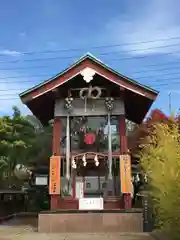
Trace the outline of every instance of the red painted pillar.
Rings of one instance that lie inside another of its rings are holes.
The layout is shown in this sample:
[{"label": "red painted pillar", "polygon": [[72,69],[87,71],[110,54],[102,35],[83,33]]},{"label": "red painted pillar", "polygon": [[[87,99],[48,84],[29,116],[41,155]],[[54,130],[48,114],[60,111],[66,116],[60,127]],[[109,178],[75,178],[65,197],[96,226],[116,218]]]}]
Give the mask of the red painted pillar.
[{"label": "red painted pillar", "polygon": [[[128,152],[127,139],[126,132],[126,128],[125,115],[121,115],[120,118],[120,146],[121,146],[120,148],[121,154],[127,154]],[[132,203],[131,194],[129,193],[124,193],[123,196],[124,208],[126,209],[130,209],[132,207]]]},{"label": "red painted pillar", "polygon": [[[53,126],[53,130],[52,147],[52,151],[53,155],[60,156],[60,137],[61,133],[60,135],[61,127],[61,121],[59,117],[55,117],[54,120]],[[51,210],[59,209],[58,208],[60,195],[51,195],[50,206]],[[61,171],[61,169],[58,170]]]},{"label": "red painted pillar", "polygon": [[74,168],[72,171],[73,178],[72,191],[72,196],[75,200],[76,198],[76,171]]}]

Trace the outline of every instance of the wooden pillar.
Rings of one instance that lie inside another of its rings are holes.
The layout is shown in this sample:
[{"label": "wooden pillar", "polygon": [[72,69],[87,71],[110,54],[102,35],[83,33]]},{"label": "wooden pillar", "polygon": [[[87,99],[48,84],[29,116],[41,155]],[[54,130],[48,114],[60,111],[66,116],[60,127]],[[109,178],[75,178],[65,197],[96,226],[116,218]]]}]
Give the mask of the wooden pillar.
[{"label": "wooden pillar", "polygon": [[[128,152],[127,140],[126,131],[126,121],[125,114],[124,114],[120,116],[120,153],[123,154],[127,154]],[[129,193],[124,193],[123,196],[124,208],[127,209],[128,209],[132,207],[131,194]],[[126,101],[125,100],[124,92],[125,90],[124,88],[120,88],[122,101]],[[121,174],[120,175],[121,177]]]},{"label": "wooden pillar", "polygon": [[125,115],[121,115],[120,118],[120,150],[121,154],[127,154],[128,150],[127,143],[126,130]]},{"label": "wooden pillar", "polygon": [[72,176],[73,180],[72,185],[72,196],[75,200],[76,198],[76,169],[72,169]]},{"label": "wooden pillar", "polygon": [[[126,132],[126,128],[125,115],[121,115],[120,118],[120,147],[121,145],[120,150],[121,154],[127,154],[128,152],[127,139]],[[129,193],[123,193],[123,197],[124,207],[126,209],[130,209],[132,206],[131,194]],[[121,174],[120,175],[121,177]]]},{"label": "wooden pillar", "polygon": [[[55,117],[54,119],[53,128],[53,132],[52,147],[52,151],[53,155],[58,156],[60,156],[60,141],[61,135],[60,137],[61,133],[61,121],[59,117]],[[50,206],[51,210],[59,209],[58,208],[58,206],[60,195],[51,195]],[[61,174],[61,169],[59,169],[59,170]],[[61,164],[60,165],[61,167]]]}]

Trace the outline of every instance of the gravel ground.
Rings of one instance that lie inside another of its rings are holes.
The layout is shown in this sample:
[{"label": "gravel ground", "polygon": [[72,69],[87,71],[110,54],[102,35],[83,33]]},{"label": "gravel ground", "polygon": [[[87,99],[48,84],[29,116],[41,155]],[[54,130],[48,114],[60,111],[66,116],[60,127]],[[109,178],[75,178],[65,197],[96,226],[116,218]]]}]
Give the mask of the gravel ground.
[{"label": "gravel ground", "polygon": [[145,233],[138,233],[140,234],[134,233],[130,233],[132,234],[126,233],[85,233],[87,234],[82,233],[78,233],[60,234],[62,233],[52,234],[46,234],[34,232],[34,231],[35,230],[30,227],[26,226],[16,227],[9,227],[3,226],[5,227],[0,227],[0,240],[9,240],[13,239],[22,240],[30,240],[34,239],[41,240],[93,240],[123,240],[153,240],[153,238],[147,234]]}]

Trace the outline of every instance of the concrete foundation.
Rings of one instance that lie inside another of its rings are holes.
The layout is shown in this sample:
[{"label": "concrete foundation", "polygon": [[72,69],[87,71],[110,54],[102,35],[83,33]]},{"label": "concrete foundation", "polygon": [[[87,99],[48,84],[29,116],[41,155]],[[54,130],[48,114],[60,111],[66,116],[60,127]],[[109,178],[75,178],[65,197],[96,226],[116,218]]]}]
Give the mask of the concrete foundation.
[{"label": "concrete foundation", "polygon": [[141,210],[132,210],[128,211],[122,210],[113,210],[91,211],[67,210],[68,211],[45,212],[41,212],[38,217],[38,231],[42,233],[48,233],[53,232],[51,233],[64,232],[89,232],[87,233],[94,232],[143,232],[143,218]]}]

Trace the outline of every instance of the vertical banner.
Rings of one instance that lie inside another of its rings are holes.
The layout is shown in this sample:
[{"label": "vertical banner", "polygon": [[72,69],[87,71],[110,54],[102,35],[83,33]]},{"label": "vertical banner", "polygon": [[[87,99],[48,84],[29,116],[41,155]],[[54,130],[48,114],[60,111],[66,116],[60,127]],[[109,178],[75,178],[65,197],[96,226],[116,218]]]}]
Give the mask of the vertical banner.
[{"label": "vertical banner", "polygon": [[125,155],[120,155],[120,174],[121,188],[121,192],[124,193],[131,193],[132,191],[131,174],[131,160],[129,155],[127,154]]},{"label": "vertical banner", "polygon": [[60,156],[53,156],[50,158],[50,162],[49,179],[49,194],[54,195],[59,195],[60,193],[60,182],[61,178],[60,180],[61,165],[61,161]]}]

